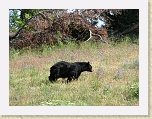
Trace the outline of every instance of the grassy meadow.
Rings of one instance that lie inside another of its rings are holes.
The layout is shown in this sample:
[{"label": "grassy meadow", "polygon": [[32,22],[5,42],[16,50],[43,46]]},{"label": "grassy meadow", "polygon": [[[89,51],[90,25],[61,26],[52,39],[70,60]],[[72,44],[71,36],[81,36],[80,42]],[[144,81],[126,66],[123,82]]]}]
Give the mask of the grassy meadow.
[{"label": "grassy meadow", "polygon": [[[37,49],[10,50],[9,57],[9,105],[12,106],[62,106],[126,106],[139,106],[139,46],[125,41],[118,44],[110,43],[110,45],[100,42],[90,42],[84,42],[79,45],[73,42],[69,42],[66,44],[59,43],[58,45],[47,46],[45,45]],[[93,72],[82,72],[82,73],[77,81],[73,81],[68,84],[65,83],[67,79],[60,79],[55,83],[51,83],[48,79],[49,74],[50,74],[49,70],[52,65],[61,60],[70,62],[85,61],[85,62],[89,61],[93,68]]]}]

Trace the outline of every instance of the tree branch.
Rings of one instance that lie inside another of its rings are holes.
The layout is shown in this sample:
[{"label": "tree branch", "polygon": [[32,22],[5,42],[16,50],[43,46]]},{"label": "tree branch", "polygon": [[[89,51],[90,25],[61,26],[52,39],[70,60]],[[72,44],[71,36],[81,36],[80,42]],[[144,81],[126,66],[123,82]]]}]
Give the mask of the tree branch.
[{"label": "tree branch", "polygon": [[89,41],[92,37],[92,33],[90,29],[89,28],[90,34],[90,35],[89,39],[85,41],[85,42]]},{"label": "tree branch", "polygon": [[134,30],[139,28],[139,24],[137,24],[132,27],[128,29],[127,29],[119,34],[120,35],[128,34],[129,33],[133,31]]},{"label": "tree branch", "polygon": [[20,28],[19,29],[15,34],[9,34],[9,39],[10,41],[16,38],[17,36],[20,32],[30,21],[30,20],[39,15],[41,15],[45,20],[46,18],[50,25],[50,20],[52,19],[50,19],[43,14],[42,12],[45,12],[43,11],[41,12],[40,12],[33,16],[25,22],[25,24]]},{"label": "tree branch", "polygon": [[103,39],[99,34],[96,34],[92,33],[90,29],[89,28],[90,34],[90,35],[89,39],[84,42],[86,42],[90,40],[92,36],[92,35],[99,36],[101,41],[106,43],[107,44],[109,43],[104,40]]}]

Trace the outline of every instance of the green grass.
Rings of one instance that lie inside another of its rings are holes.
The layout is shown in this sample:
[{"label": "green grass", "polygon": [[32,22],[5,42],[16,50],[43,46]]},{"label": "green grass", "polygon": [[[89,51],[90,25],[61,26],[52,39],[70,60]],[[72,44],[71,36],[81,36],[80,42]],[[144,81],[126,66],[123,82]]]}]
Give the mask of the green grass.
[{"label": "green grass", "polygon": [[[129,43],[124,41],[124,42],[117,44],[109,46],[103,43],[97,42],[90,42],[82,43],[79,45],[73,42],[69,42],[66,44],[59,43],[58,45],[50,46],[43,45],[43,46],[37,49],[10,50],[9,69],[10,76],[9,81],[9,106],[17,106],[21,105],[26,106],[28,105],[33,106],[39,105],[44,106],[46,105],[51,106],[57,106],[61,105],[68,106],[110,106],[120,106],[129,105],[133,106],[135,105],[139,105],[139,60],[139,46],[134,44]],[[78,81],[73,81],[69,84],[65,84],[66,79],[60,79],[55,83],[50,83],[48,79],[50,67],[55,63],[62,60],[71,62],[82,61],[89,61],[93,68],[93,72],[83,72],[80,76]]]}]

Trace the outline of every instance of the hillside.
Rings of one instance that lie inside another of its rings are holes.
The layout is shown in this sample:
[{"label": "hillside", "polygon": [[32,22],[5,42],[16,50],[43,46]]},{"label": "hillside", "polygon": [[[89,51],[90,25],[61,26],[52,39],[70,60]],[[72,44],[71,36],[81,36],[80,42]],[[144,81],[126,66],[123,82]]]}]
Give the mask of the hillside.
[{"label": "hillside", "polygon": [[[72,106],[76,105],[101,106],[125,106],[132,106],[139,105],[139,47],[138,45],[126,42],[122,42],[118,44],[112,44],[109,46],[101,42],[100,43],[90,42],[86,42],[79,44],[79,45],[73,42],[69,42],[66,44],[60,43],[56,45],[47,46],[45,45],[37,49],[10,50],[9,69],[10,76],[9,81],[9,106],[23,106],[28,105],[32,106],[41,105],[63,105]],[[52,83],[48,81],[49,71],[50,67],[57,62],[62,60],[70,62],[83,61],[89,61],[93,68],[93,72],[83,72],[80,76],[78,81],[73,81],[69,84],[65,84],[66,79],[59,79],[56,83]]]}]

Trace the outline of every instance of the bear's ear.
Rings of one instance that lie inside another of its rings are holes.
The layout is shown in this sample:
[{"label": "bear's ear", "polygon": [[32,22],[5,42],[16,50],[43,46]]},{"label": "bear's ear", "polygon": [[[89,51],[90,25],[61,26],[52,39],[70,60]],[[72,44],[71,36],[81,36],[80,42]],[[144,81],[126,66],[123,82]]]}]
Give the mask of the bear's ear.
[{"label": "bear's ear", "polygon": [[89,64],[90,64],[89,60],[88,63]]}]

